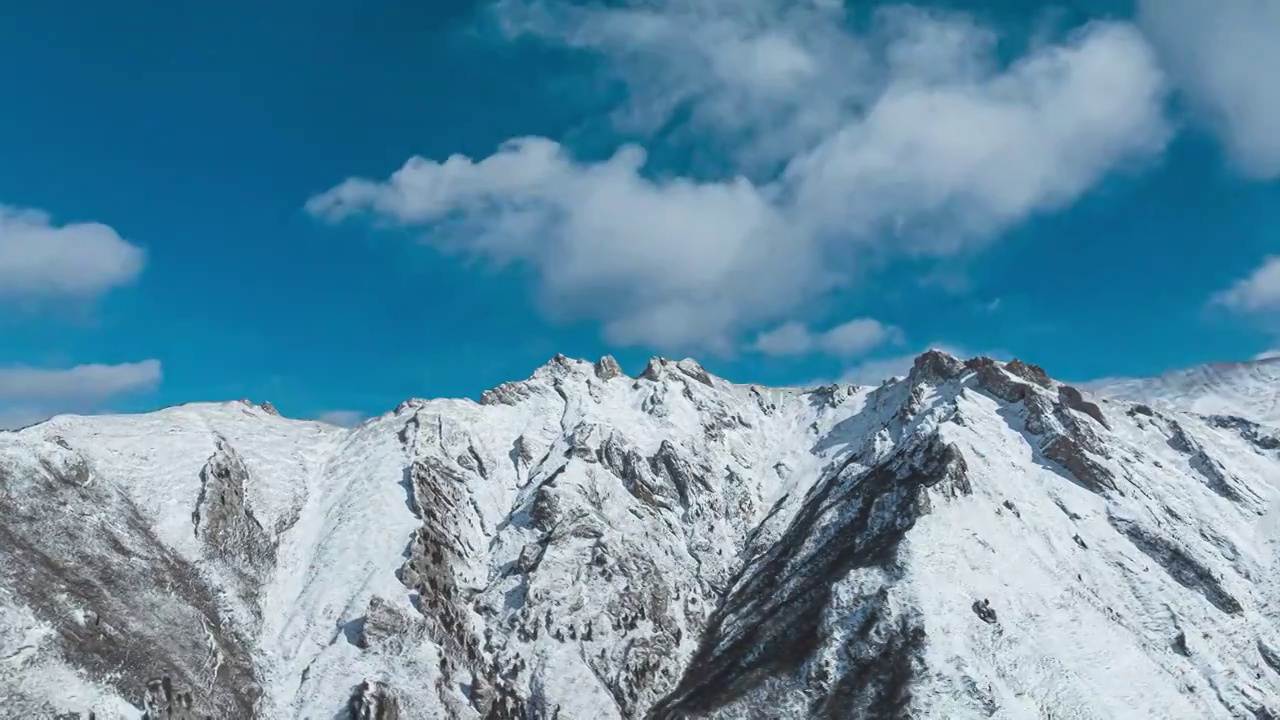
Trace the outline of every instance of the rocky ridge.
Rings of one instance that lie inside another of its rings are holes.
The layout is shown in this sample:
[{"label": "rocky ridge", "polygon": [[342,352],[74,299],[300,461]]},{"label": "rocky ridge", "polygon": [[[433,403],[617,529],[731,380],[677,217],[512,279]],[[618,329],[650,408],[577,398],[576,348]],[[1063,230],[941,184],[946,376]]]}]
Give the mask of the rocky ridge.
[{"label": "rocky ridge", "polygon": [[1280,431],[1262,421],[1224,414],[1204,416],[1092,396],[1029,364],[927,352],[907,375],[875,387],[776,389],[727,383],[692,361],[655,359],[634,379],[608,357],[594,364],[558,356],[525,381],[503,384],[473,401],[415,400],[349,431],[280,417],[273,408],[246,403],[188,406],[132,417],[60,418],[0,438],[0,707],[33,718],[93,712],[96,718],[551,718],[816,717],[955,718],[1268,717],[1280,712],[1280,589],[1267,579],[1278,575]]}]

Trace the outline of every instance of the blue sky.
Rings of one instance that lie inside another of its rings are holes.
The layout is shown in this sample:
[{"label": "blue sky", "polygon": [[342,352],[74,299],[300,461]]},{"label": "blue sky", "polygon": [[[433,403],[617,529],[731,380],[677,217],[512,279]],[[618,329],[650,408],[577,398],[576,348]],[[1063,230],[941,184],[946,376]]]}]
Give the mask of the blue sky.
[{"label": "blue sky", "polygon": [[873,380],[928,346],[1027,358],[1065,379],[1147,375],[1206,361],[1247,359],[1278,345],[1280,222],[1280,91],[1279,6],[1258,0],[1029,3],[934,2],[843,10],[835,0],[656,0],[600,4],[543,0],[275,3],[50,2],[0,9],[0,70],[8,97],[0,126],[0,421],[11,426],[60,411],[137,410],[192,400],[267,399],[291,416],[379,414],[409,396],[468,396],[528,373],[556,352],[587,358],[612,353],[635,373],[650,355],[696,356],[715,373],[747,383]]}]

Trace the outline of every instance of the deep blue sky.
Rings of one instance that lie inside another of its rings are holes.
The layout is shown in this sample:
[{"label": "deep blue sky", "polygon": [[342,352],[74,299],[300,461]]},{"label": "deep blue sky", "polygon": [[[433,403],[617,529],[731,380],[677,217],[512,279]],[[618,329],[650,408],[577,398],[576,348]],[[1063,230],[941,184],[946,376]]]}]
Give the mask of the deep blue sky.
[{"label": "deep blue sky", "polygon": [[[633,372],[657,349],[609,346],[594,321],[556,322],[538,308],[533,276],[520,266],[502,271],[430,248],[370,223],[326,224],[303,210],[308,199],[351,176],[384,178],[410,157],[486,156],[510,137],[536,135],[556,139],[585,157],[607,157],[618,140],[594,123],[617,99],[598,76],[600,60],[536,42],[501,39],[486,20],[484,3],[455,0],[362,2],[91,3],[50,0],[0,8],[0,83],[7,97],[0,119],[0,204],[45,210],[57,223],[97,220],[148,252],[148,265],[138,281],[95,298],[0,304],[0,365],[54,368],[160,359],[165,375],[157,390],[112,401],[112,407],[131,410],[193,400],[247,397],[275,402],[286,414],[309,417],[332,409],[380,413],[408,396],[476,396],[487,387],[524,376],[556,352],[589,358],[612,352]],[[983,249],[949,259],[945,271],[963,279],[963,289],[920,282],[922,263],[897,259],[847,288],[807,303],[799,320],[824,325],[866,315],[904,329],[907,340],[879,355],[904,354],[930,342],[1026,357],[1065,379],[1151,374],[1204,361],[1245,359],[1272,346],[1273,339],[1257,321],[1205,307],[1208,298],[1247,274],[1280,245],[1280,183],[1234,173],[1214,134],[1170,109],[1180,132],[1160,155],[1134,170],[1111,173],[1068,207],[1016,224]],[[1068,26],[1092,16],[1128,17],[1126,4],[1079,2],[1057,16],[1024,2],[932,3],[971,10],[1006,33],[1015,49],[1023,33],[1053,19]],[[743,353],[701,358],[712,371],[738,381],[786,383],[840,375],[842,361],[819,357],[772,358]],[[654,147],[654,158],[679,173],[683,156]]]}]

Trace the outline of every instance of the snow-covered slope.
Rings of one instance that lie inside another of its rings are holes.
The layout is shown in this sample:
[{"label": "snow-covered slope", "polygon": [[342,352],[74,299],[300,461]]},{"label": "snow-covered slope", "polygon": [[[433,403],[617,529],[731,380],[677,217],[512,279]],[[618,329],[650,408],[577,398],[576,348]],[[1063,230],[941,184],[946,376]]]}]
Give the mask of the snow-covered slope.
[{"label": "snow-covered slope", "polygon": [[1280,714],[1280,486],[1280,440],[1242,417],[1207,418],[1113,400],[1097,403],[1020,362],[968,361],[933,352],[920,357],[909,377],[873,388],[774,389],[729,384],[689,361],[654,360],[639,378],[626,377],[609,357],[594,364],[557,357],[527,380],[487,391],[481,401],[415,400],[349,431],[284,418],[249,403],[186,406],[135,417],[65,417],[0,437],[0,717],[48,717],[93,711],[97,717],[252,718],[633,718],[637,717],[1232,718]]},{"label": "snow-covered slope", "polygon": [[1244,417],[1257,422],[1280,424],[1280,358],[1269,358],[1250,362],[1210,364],[1173,372],[1155,378],[1104,380],[1089,386],[1097,394],[1118,399],[1164,406],[1205,415],[1230,415]]}]

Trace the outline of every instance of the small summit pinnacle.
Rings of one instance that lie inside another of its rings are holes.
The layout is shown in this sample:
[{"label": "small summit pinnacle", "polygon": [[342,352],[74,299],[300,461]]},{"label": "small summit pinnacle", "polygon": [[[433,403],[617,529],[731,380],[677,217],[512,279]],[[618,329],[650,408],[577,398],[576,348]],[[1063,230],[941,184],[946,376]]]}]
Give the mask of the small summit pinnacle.
[{"label": "small summit pinnacle", "polygon": [[1052,381],[1047,374],[1044,369],[1037,365],[1026,363],[1018,359],[1014,359],[1005,365],[1005,369],[1012,374],[1023,379],[1034,383],[1042,387],[1048,388],[1052,385]]},{"label": "small summit pinnacle", "polygon": [[953,379],[960,376],[964,370],[964,364],[952,355],[936,349],[930,349],[916,358],[909,376],[913,382],[917,382],[930,380],[935,381]]},{"label": "small summit pinnacle", "polygon": [[264,401],[260,406],[263,410],[269,414],[276,416],[280,416],[280,413],[270,401]]},{"label": "small summit pinnacle", "polygon": [[621,367],[613,356],[609,355],[605,355],[597,361],[594,367],[595,375],[600,379],[606,381],[619,377],[623,374]]},{"label": "small summit pinnacle", "polygon": [[676,365],[679,370],[686,375],[709,387],[713,387],[713,382],[708,372],[696,361],[692,359],[685,359],[678,362]]},{"label": "small summit pinnacle", "polygon": [[643,372],[641,373],[640,378],[656,381],[660,379],[662,370],[669,362],[664,358],[655,356],[650,359]]}]

